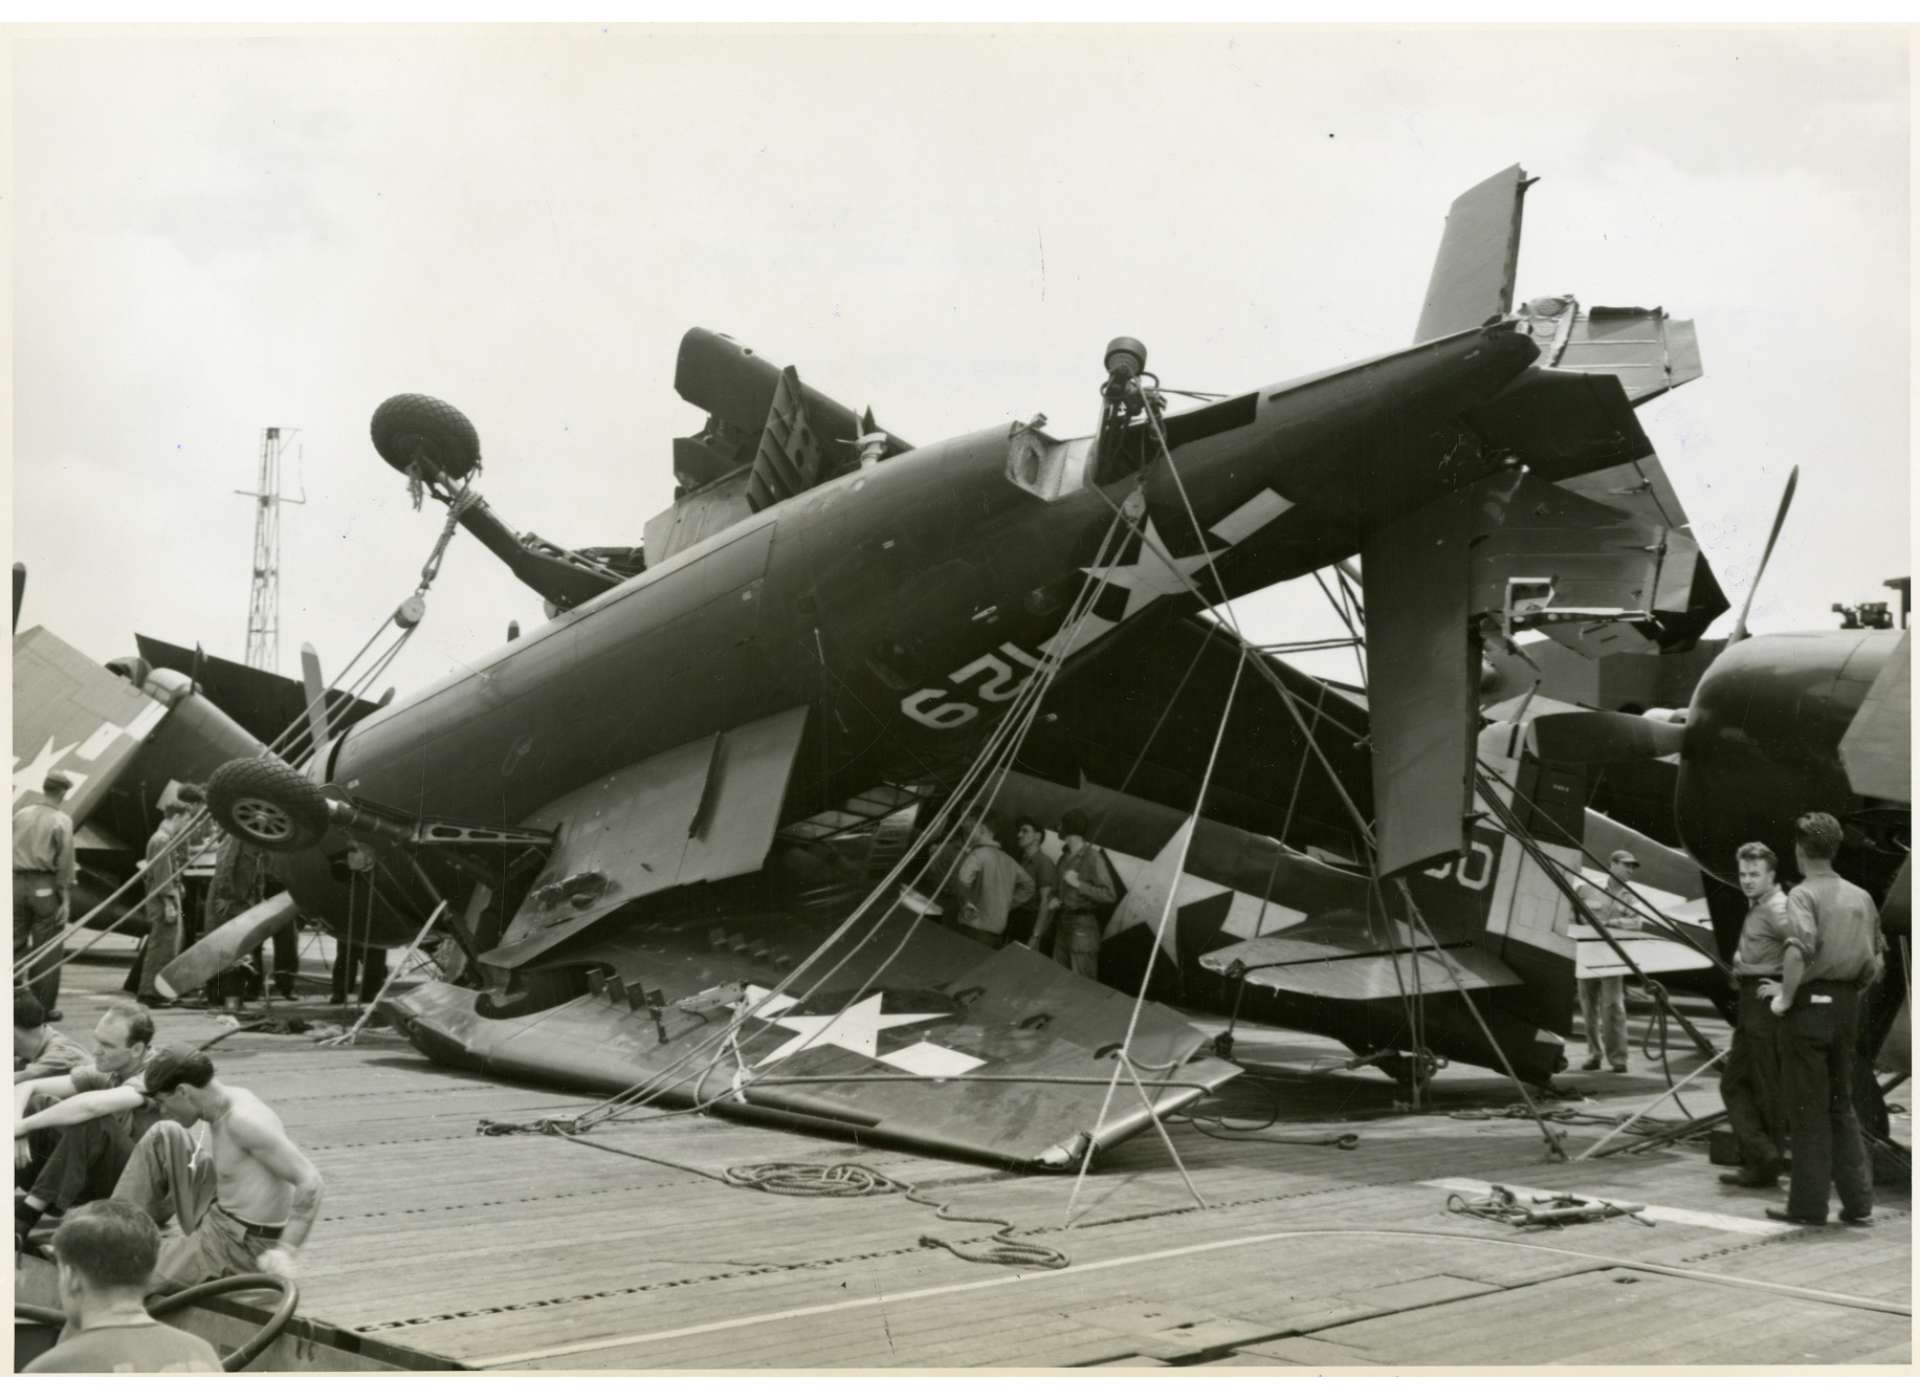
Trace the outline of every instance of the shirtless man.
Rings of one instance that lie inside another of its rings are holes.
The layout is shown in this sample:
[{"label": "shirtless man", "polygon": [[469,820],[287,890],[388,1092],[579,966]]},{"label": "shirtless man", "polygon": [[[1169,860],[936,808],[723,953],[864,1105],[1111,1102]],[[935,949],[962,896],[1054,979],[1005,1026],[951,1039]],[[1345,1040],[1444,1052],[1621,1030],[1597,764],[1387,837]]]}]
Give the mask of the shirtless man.
[{"label": "shirtless man", "polygon": [[[218,1082],[211,1060],[201,1051],[165,1045],[155,1050],[144,1071],[145,1092],[165,1116],[140,1140],[113,1196],[146,1209],[158,1224],[176,1216],[185,1235],[164,1248],[154,1274],[155,1289],[169,1291],[213,1278],[259,1270],[293,1278],[299,1250],[315,1222],[323,1188],[319,1172],[291,1141],[278,1115],[250,1090]],[[204,1145],[197,1145],[188,1130],[201,1122],[209,1126]]]}]

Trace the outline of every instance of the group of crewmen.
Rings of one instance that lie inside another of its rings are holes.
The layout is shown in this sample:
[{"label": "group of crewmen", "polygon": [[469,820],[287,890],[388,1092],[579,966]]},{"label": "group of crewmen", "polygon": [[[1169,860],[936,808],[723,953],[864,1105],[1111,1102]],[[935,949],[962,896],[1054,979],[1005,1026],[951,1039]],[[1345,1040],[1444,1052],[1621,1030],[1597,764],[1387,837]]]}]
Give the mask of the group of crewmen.
[{"label": "group of crewmen", "polygon": [[[221,1082],[208,1055],[187,1045],[155,1045],[151,1010],[173,1005],[158,989],[157,976],[183,949],[187,924],[182,875],[190,855],[184,836],[202,797],[193,785],[175,786],[143,862],[148,932],[127,987],[136,999],[110,1006],[94,1028],[92,1053],[59,1029],[60,960],[42,955],[14,987],[15,1255],[33,1248],[37,1229],[53,1222],[50,1244],[67,1324],[57,1345],[26,1368],[31,1371],[219,1371],[219,1360],[206,1343],[153,1320],[144,1299],[216,1277],[261,1272],[290,1277],[320,1204],[321,1175],[291,1141],[277,1114],[250,1090]],[[57,771],[16,810],[14,824],[15,965],[66,934],[77,872],[72,821],[61,805],[73,783]],[[295,956],[290,942],[274,967],[290,993]],[[215,891],[250,903],[259,893],[216,878]],[[163,1243],[160,1231],[174,1221],[179,1233]]]},{"label": "group of crewmen", "polygon": [[1812,811],[1795,822],[1795,857],[1802,879],[1788,892],[1780,887],[1777,855],[1762,842],[1747,842],[1737,852],[1740,885],[1749,902],[1732,970],[1739,996],[1737,1027],[1720,1083],[1724,1104],[1740,1149],[1741,1167],[1720,1177],[1727,1185],[1772,1190],[1786,1171],[1790,1181],[1786,1205],[1767,1207],[1769,1217],[1809,1226],[1827,1224],[1831,1194],[1838,1193],[1841,1222],[1858,1226],[1870,1220],[1874,1202],[1872,1165],[1859,1119],[1867,1096],[1878,1096],[1871,1075],[1875,1050],[1862,1035],[1862,998],[1885,973],[1886,945],[1877,907],[1867,892],[1838,875],[1831,864],[1843,841],[1841,824],[1830,814]]},{"label": "group of crewmen", "polygon": [[[25,1253],[42,1221],[58,1220],[50,1241],[67,1325],[58,1344],[29,1370],[220,1369],[147,1316],[139,1300],[211,1279],[258,1271],[290,1278],[319,1209],[323,1180],[290,1138],[278,1115],[251,1090],[221,1082],[207,1053],[182,1044],[155,1045],[152,1015],[135,1002],[111,1005],[95,1028],[92,1056],[50,1024],[30,989],[17,988],[14,997],[15,1250]],[[162,1244],[158,1230],[175,1221],[180,1233]]]},{"label": "group of crewmen", "polygon": [[954,921],[960,932],[994,950],[1017,941],[1085,977],[1097,978],[1101,936],[1100,911],[1118,899],[1104,855],[1087,838],[1090,822],[1087,812],[1074,808],[1062,816],[1059,828],[1063,850],[1058,862],[1044,851],[1044,830],[1036,819],[1022,814],[1011,821],[1017,858],[1003,847],[991,817],[976,820],[952,878],[958,909]]}]

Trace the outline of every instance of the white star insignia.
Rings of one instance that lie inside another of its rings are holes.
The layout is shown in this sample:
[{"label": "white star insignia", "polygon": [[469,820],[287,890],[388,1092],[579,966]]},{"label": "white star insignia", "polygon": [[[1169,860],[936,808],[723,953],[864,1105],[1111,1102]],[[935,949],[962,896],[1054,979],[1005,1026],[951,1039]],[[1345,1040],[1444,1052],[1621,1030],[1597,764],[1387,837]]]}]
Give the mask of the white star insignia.
[{"label": "white star insignia", "polygon": [[1228,891],[1226,887],[1182,871],[1179,855],[1197,818],[1191,816],[1175,831],[1151,861],[1144,862],[1112,849],[1107,853],[1128,887],[1105,927],[1107,938],[1138,924],[1157,931],[1170,898],[1175,902],[1158,949],[1179,966],[1178,945],[1178,909]]},{"label": "white star insignia", "polygon": [[1138,556],[1133,564],[1092,567],[1083,570],[1105,584],[1125,589],[1128,595],[1121,621],[1125,621],[1160,597],[1187,592],[1191,580],[1199,570],[1226,550],[1205,550],[1196,554],[1174,558],[1161,539],[1155,522],[1150,514],[1147,519]]},{"label": "white star insignia", "polygon": [[[39,752],[28,765],[19,768],[17,755],[13,755],[13,800],[17,803],[24,795],[41,791],[50,772],[76,748],[78,744],[69,744],[56,749],[50,735],[44,742]],[[85,775],[69,775],[76,777],[75,788],[79,785],[78,778]]]},{"label": "white star insignia", "polygon": [[832,1045],[914,1074],[931,1077],[960,1075],[987,1062],[925,1041],[882,1055],[878,1049],[878,1036],[885,1029],[944,1018],[949,1012],[884,1014],[882,993],[878,992],[831,1015],[786,1015],[785,1009],[797,1004],[793,998],[782,996],[768,998],[765,988],[747,987],[744,1001],[750,1007],[763,1000],[754,1015],[797,1034],[758,1061],[756,1068],[780,1062],[809,1049]]}]

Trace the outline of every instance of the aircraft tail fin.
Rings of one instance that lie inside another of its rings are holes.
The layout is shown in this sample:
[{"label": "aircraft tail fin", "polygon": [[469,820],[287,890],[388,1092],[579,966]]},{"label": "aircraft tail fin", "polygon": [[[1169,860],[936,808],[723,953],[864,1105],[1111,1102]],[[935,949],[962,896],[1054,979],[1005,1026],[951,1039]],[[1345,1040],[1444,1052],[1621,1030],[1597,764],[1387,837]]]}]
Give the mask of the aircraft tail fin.
[{"label": "aircraft tail fin", "polygon": [[1414,337],[1416,344],[1477,327],[1507,314],[1513,304],[1525,190],[1533,183],[1517,163],[1462,193],[1451,205]]}]

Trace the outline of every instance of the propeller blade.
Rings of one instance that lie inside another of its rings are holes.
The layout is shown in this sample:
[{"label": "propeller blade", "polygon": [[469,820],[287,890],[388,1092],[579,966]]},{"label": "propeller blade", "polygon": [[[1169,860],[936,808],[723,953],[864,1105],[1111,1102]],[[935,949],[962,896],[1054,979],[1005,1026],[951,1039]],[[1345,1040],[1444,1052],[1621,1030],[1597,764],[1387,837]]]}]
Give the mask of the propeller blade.
[{"label": "propeller blade", "polygon": [[13,566],[12,615],[12,631],[17,632],[18,621],[23,601],[26,584],[27,570],[24,564],[16,562]]},{"label": "propeller blade", "polygon": [[1748,635],[1747,626],[1748,614],[1775,545],[1780,534],[1797,486],[1798,465],[1790,471],[1759,566],[1751,582],[1730,638],[1730,643],[1740,641]]},{"label": "propeller blade", "polygon": [[158,988],[163,995],[174,998],[198,989],[241,960],[276,933],[292,925],[296,911],[292,895],[283,891],[239,914],[198,940],[192,947],[170,962],[156,977]]},{"label": "propeller blade", "polygon": [[1531,745],[1536,755],[1546,761],[1576,764],[1607,764],[1659,758],[1679,753],[1684,738],[1685,726],[1612,711],[1581,711],[1538,715],[1531,723]]}]

